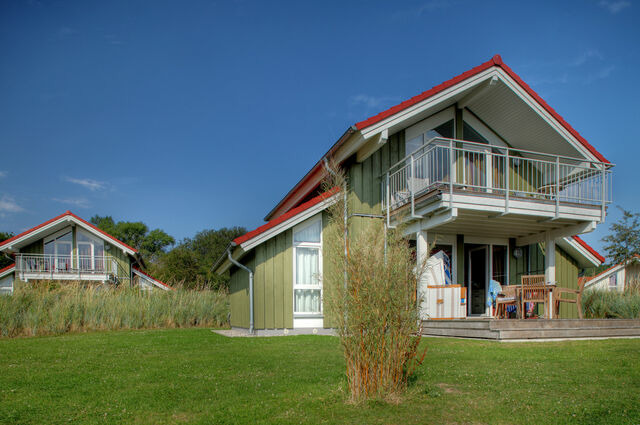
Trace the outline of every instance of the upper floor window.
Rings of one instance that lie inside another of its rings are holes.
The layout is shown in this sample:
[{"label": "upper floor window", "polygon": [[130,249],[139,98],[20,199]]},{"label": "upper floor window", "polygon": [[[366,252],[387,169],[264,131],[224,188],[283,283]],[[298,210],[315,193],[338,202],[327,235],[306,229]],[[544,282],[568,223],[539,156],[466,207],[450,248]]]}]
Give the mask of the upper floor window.
[{"label": "upper floor window", "polygon": [[81,270],[102,270],[104,267],[104,243],[101,239],[97,238],[92,235],[81,230],[78,230],[76,236],[78,252],[79,266]]},{"label": "upper floor window", "polygon": [[56,233],[44,239],[45,269],[62,270],[69,270],[73,268],[72,260],[73,242],[73,238],[71,229],[67,228]]},{"label": "upper floor window", "polygon": [[429,141],[436,137],[445,138],[454,138],[454,120],[452,119],[427,131],[407,141],[405,146],[407,155],[408,155],[414,152]]},{"label": "upper floor window", "polygon": [[322,262],[322,216],[318,215],[294,228],[293,235],[294,257],[294,277],[293,281],[294,291],[294,314],[301,315],[313,315],[322,313],[322,282],[321,278]]},{"label": "upper floor window", "polygon": [[615,273],[609,276],[609,286],[610,288],[614,288],[617,287],[617,274]]}]

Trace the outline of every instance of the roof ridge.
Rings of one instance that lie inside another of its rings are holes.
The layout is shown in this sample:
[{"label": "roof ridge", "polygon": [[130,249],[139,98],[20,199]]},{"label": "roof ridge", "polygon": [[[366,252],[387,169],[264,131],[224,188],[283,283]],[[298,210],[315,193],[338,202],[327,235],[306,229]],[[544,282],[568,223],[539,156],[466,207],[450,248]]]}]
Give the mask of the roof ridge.
[{"label": "roof ridge", "polygon": [[11,242],[29,234],[66,216],[71,216],[78,220],[84,224],[101,233],[112,240],[118,243],[136,253],[139,251],[106,232],[89,222],[76,215],[69,210],[68,210],[63,213],[38,225],[31,228],[25,231],[6,240],[0,242],[0,247],[8,244]]}]

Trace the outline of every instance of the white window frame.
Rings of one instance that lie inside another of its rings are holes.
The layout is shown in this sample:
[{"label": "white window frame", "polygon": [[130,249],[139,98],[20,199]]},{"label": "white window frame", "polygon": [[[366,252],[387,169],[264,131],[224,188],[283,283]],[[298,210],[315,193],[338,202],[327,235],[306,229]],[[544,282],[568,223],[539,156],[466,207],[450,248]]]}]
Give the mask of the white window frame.
[{"label": "white window frame", "polygon": [[[58,271],[58,260],[59,256],[63,257],[68,254],[58,254],[58,246],[57,239],[67,234],[67,233],[71,233],[72,237],[71,242],[71,247],[69,261],[69,266],[73,268],[74,260],[74,246],[73,229],[70,225],[44,238],[43,239],[43,252],[42,250],[44,256],[50,255],[53,260],[53,262],[50,266],[53,270]],[[46,244],[53,241],[54,247],[54,254],[45,254],[45,248]]]},{"label": "white window frame", "polygon": [[[104,241],[96,237],[92,234],[86,231],[77,228],[76,241],[78,256],[78,268],[80,268],[80,263],[81,259],[80,252],[80,246],[81,244],[90,246],[90,255],[89,253],[90,261],[90,270],[96,270],[96,260],[95,249],[97,245],[101,245],[103,249],[103,259],[104,257]],[[78,235],[81,234],[92,242],[80,241],[78,239]],[[103,269],[105,266],[103,263]]]},{"label": "white window frame", "polygon": [[[319,214],[308,219],[294,227],[292,233],[293,257],[293,275],[292,284],[293,288],[292,295],[292,304],[294,320],[297,318],[323,318],[323,293],[324,295],[322,274],[323,268],[323,259],[322,246],[323,242],[322,221],[322,213]],[[319,287],[316,285],[297,285],[297,272],[296,268],[297,264],[297,248],[307,248],[318,249],[318,253]],[[295,290],[306,290],[304,289],[320,290],[320,312],[295,312]],[[317,222],[320,222],[320,242],[295,242],[295,233]]]}]

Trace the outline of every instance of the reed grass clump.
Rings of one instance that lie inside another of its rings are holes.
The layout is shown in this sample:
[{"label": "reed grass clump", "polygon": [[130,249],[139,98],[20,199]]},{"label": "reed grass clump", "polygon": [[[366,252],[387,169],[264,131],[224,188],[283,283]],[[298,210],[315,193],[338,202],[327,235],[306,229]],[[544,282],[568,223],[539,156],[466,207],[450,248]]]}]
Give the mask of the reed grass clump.
[{"label": "reed grass clump", "polygon": [[28,286],[24,285],[16,289],[12,296],[0,296],[0,337],[33,336],[104,330],[187,327],[204,326],[221,327],[227,325],[229,307],[227,295],[224,291],[208,290],[197,291],[181,289],[173,291],[144,291],[137,288],[88,287],[78,284],[64,284],[56,287]]},{"label": "reed grass clump", "polygon": [[640,281],[636,280],[632,280],[628,282],[624,291],[612,291],[604,289],[597,289],[585,291],[582,298],[582,307],[586,318],[607,318],[630,319],[640,319]]},{"label": "reed grass clump", "polygon": [[323,256],[328,263],[323,280],[325,287],[325,306],[330,313],[340,339],[346,363],[346,373],[351,402],[358,402],[368,399],[379,399],[397,401],[416,365],[422,362],[425,352],[418,353],[420,338],[416,292],[418,275],[415,257],[401,231],[396,229],[385,229],[384,221],[378,218],[360,217],[348,221],[347,252],[345,257],[344,185],[343,174],[337,173],[335,178],[324,186],[328,188],[343,188],[337,195],[338,202],[329,208],[329,222],[325,232]]}]

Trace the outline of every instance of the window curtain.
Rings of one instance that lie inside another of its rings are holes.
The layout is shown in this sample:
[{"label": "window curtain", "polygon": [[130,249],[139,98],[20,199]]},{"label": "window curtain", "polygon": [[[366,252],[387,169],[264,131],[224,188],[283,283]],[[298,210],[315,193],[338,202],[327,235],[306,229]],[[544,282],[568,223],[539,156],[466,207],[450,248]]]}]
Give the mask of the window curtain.
[{"label": "window curtain", "polygon": [[319,250],[314,248],[300,248],[296,248],[296,285],[318,285],[319,283],[318,279],[319,269]]},{"label": "window curtain", "polygon": [[295,312],[302,313],[312,313],[321,311],[320,304],[320,290],[295,290]]},{"label": "window curtain", "polygon": [[311,224],[307,227],[295,232],[294,237],[294,242],[298,243],[301,242],[312,242],[318,243],[320,242],[321,226],[321,221],[318,220]]}]

